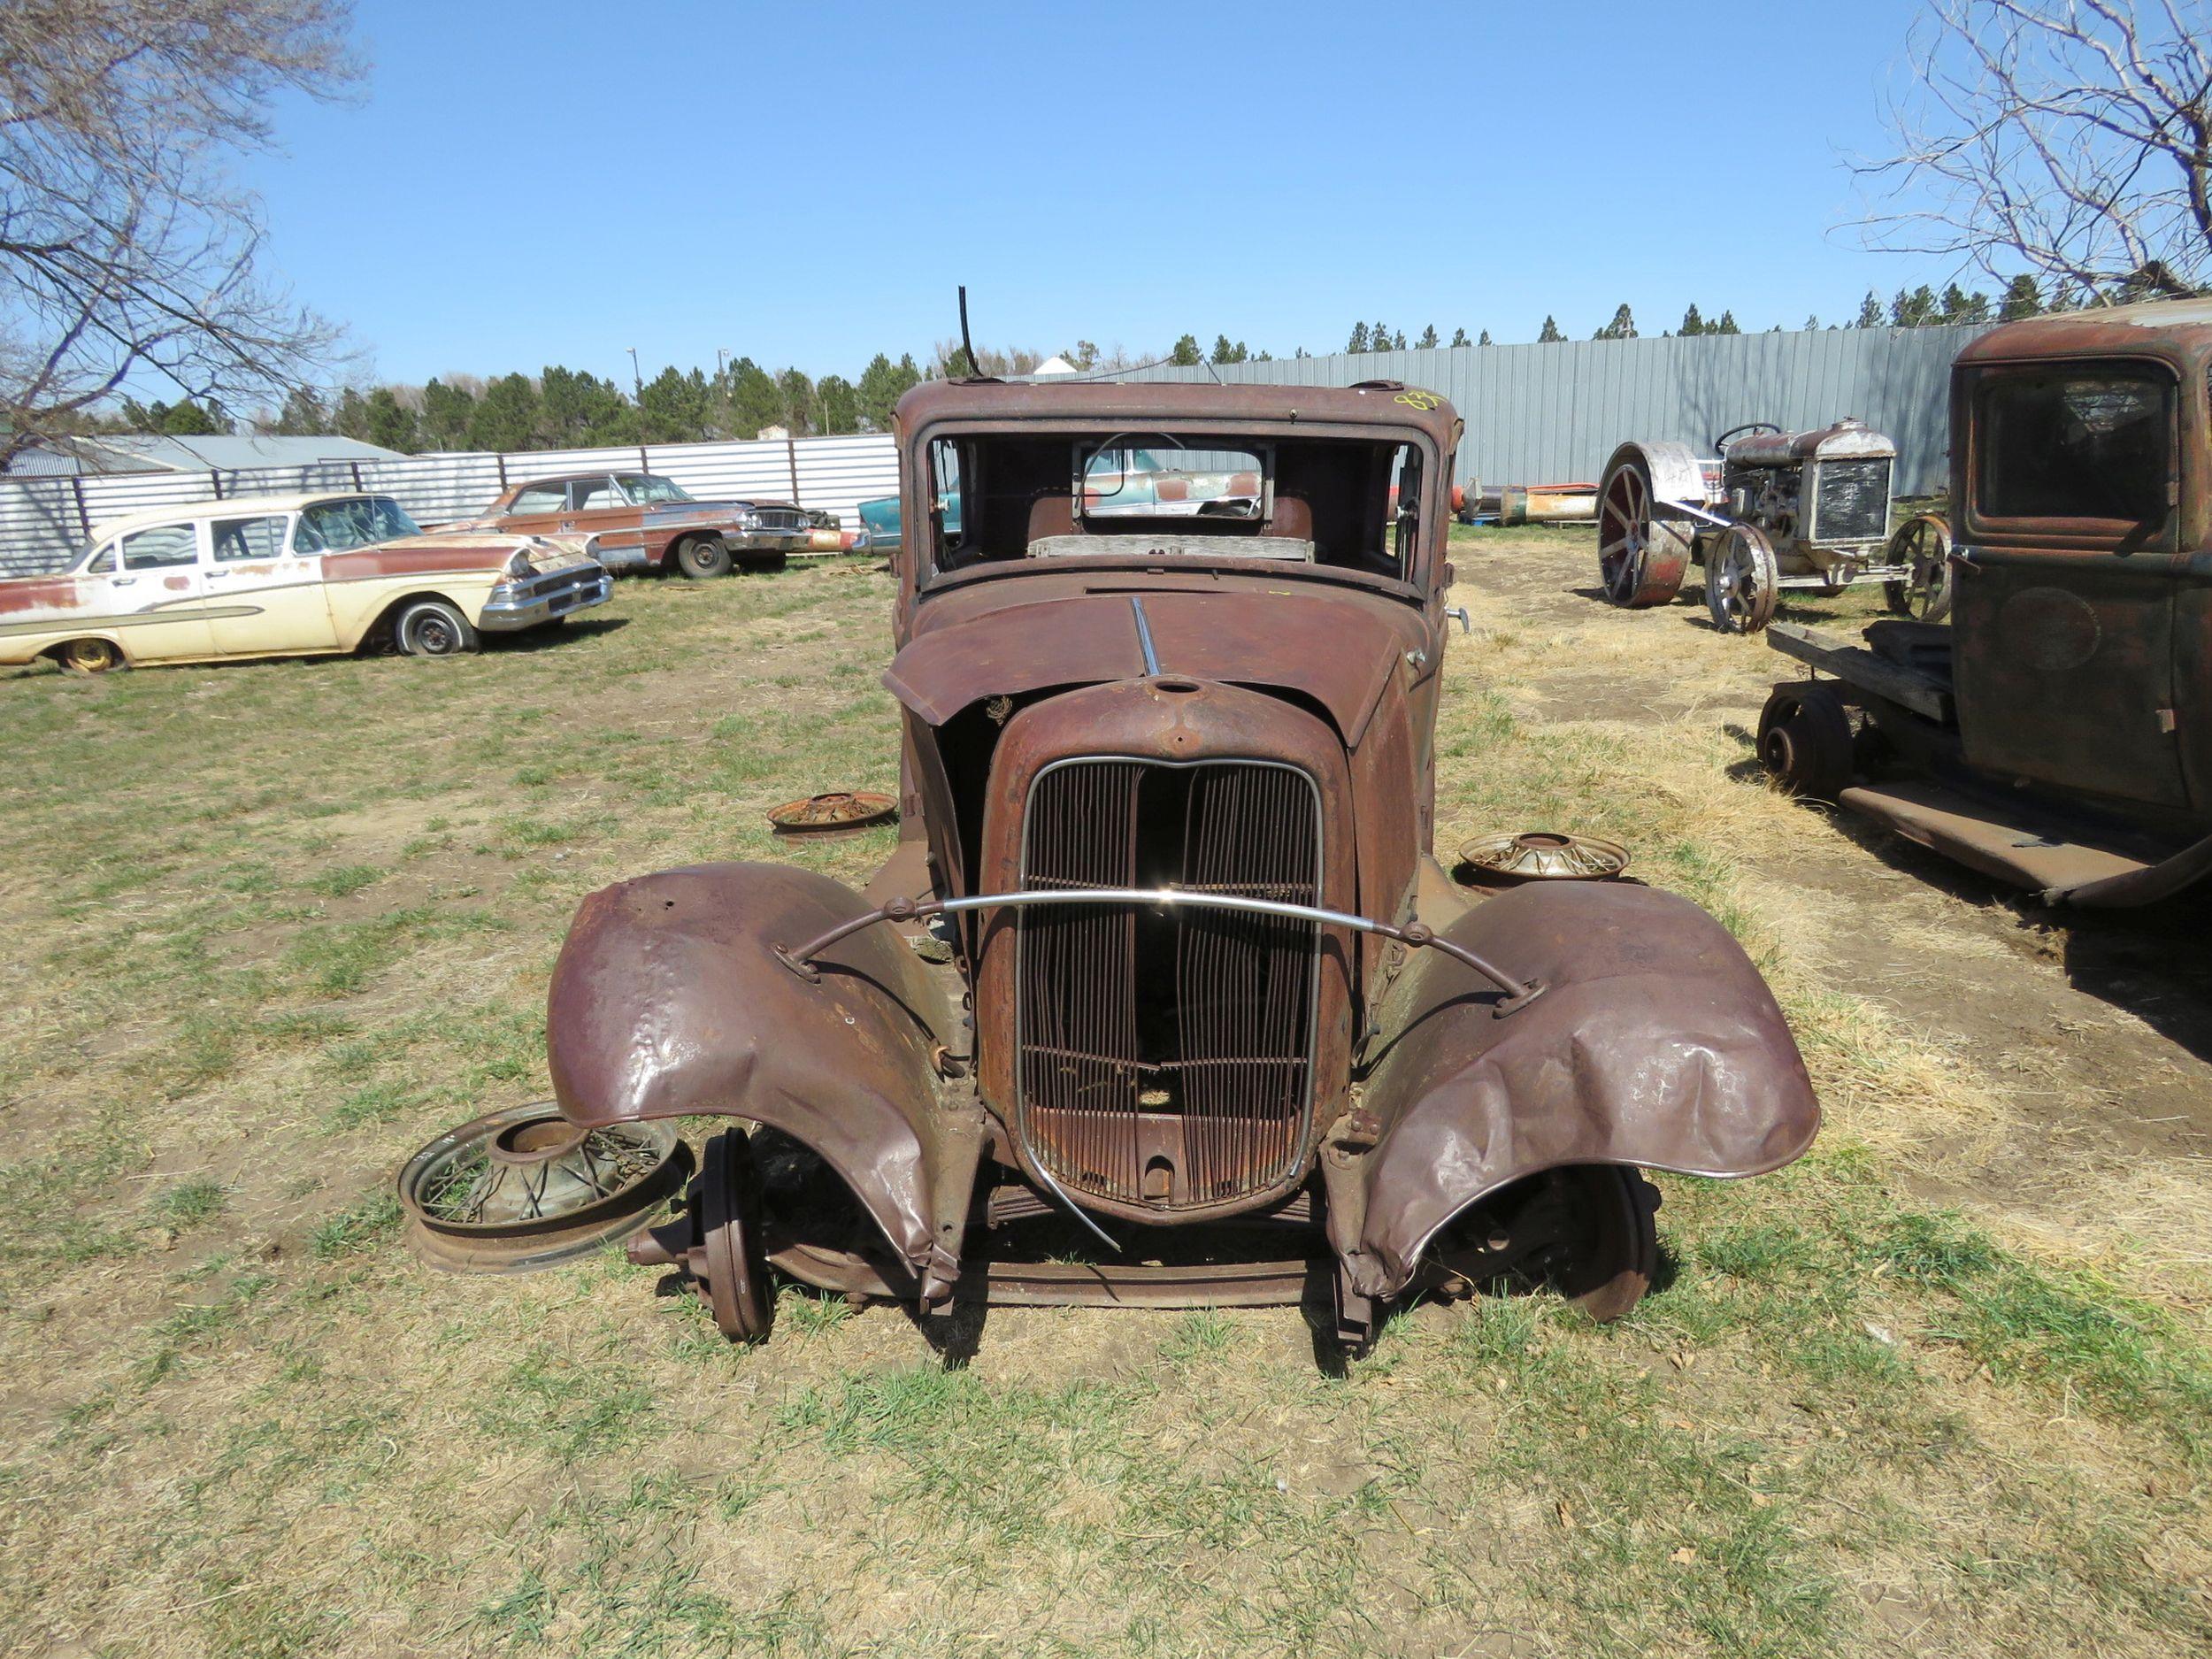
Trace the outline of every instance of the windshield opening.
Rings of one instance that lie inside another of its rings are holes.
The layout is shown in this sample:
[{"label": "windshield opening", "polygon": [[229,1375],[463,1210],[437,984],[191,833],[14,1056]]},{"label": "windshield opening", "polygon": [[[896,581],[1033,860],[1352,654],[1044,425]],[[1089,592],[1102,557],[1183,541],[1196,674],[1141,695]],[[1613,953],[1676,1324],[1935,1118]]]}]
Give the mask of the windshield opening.
[{"label": "windshield opening", "polygon": [[2142,525],[2162,522],[2169,507],[2173,396],[2170,380],[2153,370],[2116,365],[1993,375],[1980,385],[1975,410],[1975,506],[1987,518],[2094,518]]},{"label": "windshield opening", "polygon": [[294,546],[300,552],[333,552],[369,546],[419,533],[419,527],[393,497],[372,496],[319,503],[304,508],[296,526]]},{"label": "windshield opening", "polygon": [[1419,547],[1424,474],[1418,446],[1405,442],[1333,438],[1256,438],[1143,430],[1102,434],[1021,432],[937,439],[929,445],[930,544],[937,570],[1068,557],[1261,559],[1284,567],[1326,566],[1410,580]]},{"label": "windshield opening", "polygon": [[633,503],[643,505],[688,503],[694,499],[680,486],[669,480],[655,475],[621,475],[618,481]]}]

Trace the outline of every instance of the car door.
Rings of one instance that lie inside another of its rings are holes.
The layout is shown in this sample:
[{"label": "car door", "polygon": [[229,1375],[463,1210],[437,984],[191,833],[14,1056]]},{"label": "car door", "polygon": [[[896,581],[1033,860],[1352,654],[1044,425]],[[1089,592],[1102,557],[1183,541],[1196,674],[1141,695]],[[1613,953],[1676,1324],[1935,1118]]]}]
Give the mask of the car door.
[{"label": "car door", "polygon": [[595,536],[613,564],[628,563],[623,555],[642,547],[643,509],[632,503],[614,475],[575,479],[570,482],[570,510],[559,526],[561,532]]},{"label": "car door", "polygon": [[108,609],[115,618],[127,656],[138,662],[211,657],[217,650],[206,611],[206,592],[202,557],[203,525],[189,523],[155,526],[125,534],[118,541],[118,568],[104,577]]},{"label": "car door", "polygon": [[288,515],[241,513],[238,517],[211,519],[209,524],[208,611],[216,649],[228,655],[335,649],[339,644],[318,551],[294,547]]}]

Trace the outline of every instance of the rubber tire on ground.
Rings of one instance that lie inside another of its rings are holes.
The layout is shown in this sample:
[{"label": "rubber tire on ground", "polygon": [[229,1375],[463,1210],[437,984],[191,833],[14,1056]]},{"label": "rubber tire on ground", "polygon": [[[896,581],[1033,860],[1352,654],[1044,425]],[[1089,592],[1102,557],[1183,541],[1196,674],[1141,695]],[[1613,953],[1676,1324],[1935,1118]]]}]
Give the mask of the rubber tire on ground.
[{"label": "rubber tire on ground", "polygon": [[88,676],[109,672],[128,665],[120,649],[111,641],[101,639],[84,639],[67,641],[50,653],[62,670],[71,674]]},{"label": "rubber tire on ground", "polygon": [[1855,743],[1849,717],[1842,700],[1828,684],[1807,681],[1776,686],[1762,711],[1756,741],[1758,757],[1769,775],[1786,792],[1810,799],[1833,802],[1853,777]]},{"label": "rubber tire on ground", "polygon": [[1658,1267],[1658,1250],[1655,1216],[1659,1202],[1658,1191],[1634,1168],[1585,1164],[1552,1171],[1555,1179],[1570,1179],[1585,1190],[1577,1196],[1588,1207],[1593,1232],[1586,1252],[1552,1269],[1548,1276],[1550,1287],[1596,1323],[1609,1323],[1624,1316],[1647,1294]]},{"label": "rubber tire on ground", "polygon": [[421,599],[407,603],[396,619],[393,633],[394,644],[402,655],[429,657],[449,657],[478,649],[480,642],[479,634],[457,608],[442,599]]},{"label": "rubber tire on ground", "polygon": [[690,580],[706,580],[728,575],[733,568],[732,556],[726,545],[718,537],[694,536],[685,539],[676,549],[674,564],[682,575]]},{"label": "rubber tire on ground", "polygon": [[742,1130],[730,1128],[712,1138],[705,1147],[697,1193],[705,1281],[699,1288],[722,1333],[733,1342],[765,1340],[774,1322],[775,1297],[761,1234],[762,1187],[749,1138]]},{"label": "rubber tire on ground", "polygon": [[[1770,541],[1756,526],[1740,522],[1709,538],[1704,559],[1706,599],[1709,614],[1716,628],[1727,634],[1751,634],[1763,629],[1773,617],[1778,600],[1780,572]],[[1742,573],[1737,580],[1723,583],[1719,572],[1741,559]]]},{"label": "rubber tire on ground", "polygon": [[1891,537],[1887,557],[1893,565],[1910,561],[1916,572],[1910,580],[1885,580],[1884,587],[1887,606],[1893,613],[1929,623],[1939,623],[1947,617],[1953,597],[1953,581],[1948,558],[1952,541],[1947,520],[1939,514],[1922,513],[1909,520]]}]

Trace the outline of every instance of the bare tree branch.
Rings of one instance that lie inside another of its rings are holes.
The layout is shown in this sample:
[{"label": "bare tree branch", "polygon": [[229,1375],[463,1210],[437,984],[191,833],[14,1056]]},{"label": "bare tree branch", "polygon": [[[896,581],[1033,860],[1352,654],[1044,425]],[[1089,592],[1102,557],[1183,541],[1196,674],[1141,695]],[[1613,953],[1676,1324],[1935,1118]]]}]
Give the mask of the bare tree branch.
[{"label": "bare tree branch", "polygon": [[1918,82],[1909,98],[1889,111],[1897,152],[1855,169],[1872,202],[1858,222],[1870,246],[1959,259],[2001,281],[2023,269],[2083,303],[2185,296],[2212,289],[2212,8],[2203,0],[1933,0],[1907,48]]},{"label": "bare tree branch", "polygon": [[268,98],[281,89],[327,99],[345,95],[362,73],[346,42],[348,0],[5,0],[0,6],[0,462],[73,422],[126,383],[157,385],[201,403],[241,404],[326,375],[339,354],[339,330],[296,303],[258,270],[264,234],[257,202],[232,186],[224,167],[231,155],[269,147]]}]

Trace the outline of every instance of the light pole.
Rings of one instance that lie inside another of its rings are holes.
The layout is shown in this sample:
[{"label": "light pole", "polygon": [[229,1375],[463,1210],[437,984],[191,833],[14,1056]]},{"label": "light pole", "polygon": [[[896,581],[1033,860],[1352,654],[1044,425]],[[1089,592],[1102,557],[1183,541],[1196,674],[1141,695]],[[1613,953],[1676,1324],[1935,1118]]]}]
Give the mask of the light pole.
[{"label": "light pole", "polygon": [[634,386],[637,396],[641,399],[642,387],[637,349],[634,346],[627,349],[633,363]]}]

